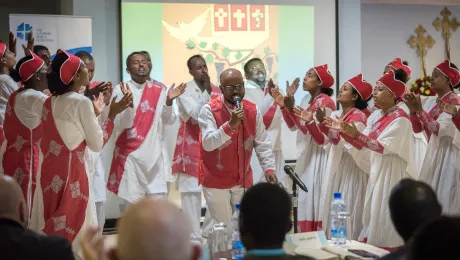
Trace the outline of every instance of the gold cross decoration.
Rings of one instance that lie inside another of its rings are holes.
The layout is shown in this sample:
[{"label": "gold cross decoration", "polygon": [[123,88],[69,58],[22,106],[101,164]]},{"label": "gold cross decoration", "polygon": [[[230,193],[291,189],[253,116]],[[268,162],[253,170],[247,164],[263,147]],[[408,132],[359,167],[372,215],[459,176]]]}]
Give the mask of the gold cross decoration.
[{"label": "gold cross decoration", "polygon": [[426,69],[425,58],[427,54],[427,50],[428,48],[432,48],[436,41],[429,35],[425,36],[426,30],[422,25],[418,25],[418,26],[415,31],[417,36],[411,36],[408,42],[408,43],[411,47],[412,48],[417,48],[417,55],[420,57],[421,61],[421,70],[423,73],[424,78],[426,75]]},{"label": "gold cross decoration", "polygon": [[442,29],[442,34],[445,41],[445,46],[446,56],[450,61],[450,39],[452,35],[451,30],[454,31],[460,26],[460,23],[456,20],[455,16],[451,21],[448,17],[452,15],[450,11],[446,6],[441,12],[442,19],[441,20],[438,16],[436,19],[433,23],[433,25],[438,32]]}]

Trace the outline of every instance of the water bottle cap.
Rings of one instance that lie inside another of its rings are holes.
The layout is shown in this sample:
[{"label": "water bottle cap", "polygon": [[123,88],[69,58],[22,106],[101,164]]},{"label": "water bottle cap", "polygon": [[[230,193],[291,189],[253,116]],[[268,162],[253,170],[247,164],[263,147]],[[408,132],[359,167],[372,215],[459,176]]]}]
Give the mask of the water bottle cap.
[{"label": "water bottle cap", "polygon": [[341,193],[340,192],[336,192],[335,194],[334,192],[334,199],[341,199]]},{"label": "water bottle cap", "polygon": [[240,210],[240,204],[236,204],[236,210]]}]

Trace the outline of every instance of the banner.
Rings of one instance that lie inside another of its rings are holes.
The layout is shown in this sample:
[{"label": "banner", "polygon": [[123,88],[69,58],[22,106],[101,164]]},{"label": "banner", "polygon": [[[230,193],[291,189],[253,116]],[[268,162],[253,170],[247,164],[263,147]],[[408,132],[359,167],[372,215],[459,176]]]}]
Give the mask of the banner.
[{"label": "banner", "polygon": [[63,49],[73,54],[79,51],[86,51],[92,54],[92,17],[86,17],[65,16],[51,15],[39,15],[17,14],[9,14],[10,31],[13,32],[17,39],[16,50],[17,60],[21,59],[24,55],[22,48],[22,44],[27,44],[28,35],[31,30],[35,39],[35,45],[42,45],[48,48],[53,58],[58,49]]}]

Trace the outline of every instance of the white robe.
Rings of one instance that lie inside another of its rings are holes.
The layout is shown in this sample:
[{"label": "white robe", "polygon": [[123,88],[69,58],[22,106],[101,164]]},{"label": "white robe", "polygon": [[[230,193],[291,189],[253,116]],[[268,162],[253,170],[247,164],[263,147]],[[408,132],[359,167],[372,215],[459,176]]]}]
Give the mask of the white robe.
[{"label": "white robe", "polygon": [[[426,153],[427,149],[427,138],[426,133],[423,132],[419,133],[413,133],[413,140],[412,159],[413,165],[416,170],[416,176],[413,177],[417,179],[421,171]],[[397,104],[397,106],[402,109],[410,116],[410,112],[407,106],[404,102],[401,102]],[[422,104],[426,103],[427,97],[421,97]]]},{"label": "white robe", "polygon": [[[362,229],[362,217],[365,195],[370,169],[370,162],[368,157],[359,156],[361,152],[341,138],[338,144],[331,144],[328,157],[327,167],[324,173],[321,194],[320,211],[322,216],[323,225],[323,229],[330,231],[330,208],[334,192],[340,192],[350,214],[351,230],[346,230],[352,240],[357,240]],[[360,132],[364,130],[366,126],[359,121],[354,123]],[[331,118],[340,117],[343,111],[339,111],[335,111],[331,114]]]},{"label": "white robe", "polygon": [[[360,236],[360,240],[367,238],[367,243],[375,246],[387,248],[392,248],[401,246],[404,242],[396,231],[390,217],[388,202],[391,190],[402,178],[414,178],[416,171],[411,163],[412,139],[413,132],[411,123],[409,119],[403,117],[399,117],[392,121],[380,134],[377,139],[384,147],[383,155],[365,148],[362,149],[360,156],[370,156],[371,166],[369,180],[366,192],[363,214],[363,230]],[[364,135],[368,135],[374,125],[382,116],[382,110],[379,109],[371,114],[367,122],[367,126],[363,133]]]},{"label": "white robe", "polygon": [[[428,144],[427,151],[422,170],[420,174],[420,180],[426,182],[431,185],[436,192],[443,209],[443,213],[449,215],[460,215],[460,135],[452,121],[452,116],[446,113],[442,113],[436,120],[440,126],[438,136],[432,134]],[[424,110],[428,112],[436,105],[436,97],[429,97],[423,107]]]},{"label": "white robe", "polygon": [[[275,158],[276,170],[276,174],[279,181],[285,187],[289,189],[291,185],[284,171],[284,160],[282,150],[281,130],[282,114],[278,105],[275,114],[271,123],[270,127],[266,129],[271,142],[273,151]],[[254,81],[248,80],[245,84],[245,94],[244,98],[258,106],[262,115],[266,113],[274,103],[274,100],[272,96],[268,94],[264,95],[264,91]],[[264,182],[265,180],[263,171],[254,150],[251,159],[251,167],[253,171],[253,179],[255,184],[261,181]]]},{"label": "white robe", "polygon": [[5,116],[6,105],[7,105],[9,97],[12,93],[18,89],[18,85],[9,75],[5,74],[0,74],[0,125],[4,125],[3,124]]},{"label": "white robe", "polygon": [[[171,163],[166,147],[162,143],[164,136],[163,129],[163,124],[173,124],[176,116],[173,107],[166,105],[167,90],[163,90],[160,95],[155,111],[155,117],[149,132],[138,149],[127,156],[125,168],[118,192],[118,196],[126,200],[132,204],[149,194],[166,194],[168,191],[167,186],[167,182],[174,182],[175,178],[172,176]],[[131,80],[126,83],[133,93],[133,108],[129,107],[115,118],[115,141],[125,129],[132,127],[137,108],[140,102],[145,84],[139,84]],[[117,102],[124,96],[119,85],[113,87],[113,92],[112,96],[117,96]]]}]

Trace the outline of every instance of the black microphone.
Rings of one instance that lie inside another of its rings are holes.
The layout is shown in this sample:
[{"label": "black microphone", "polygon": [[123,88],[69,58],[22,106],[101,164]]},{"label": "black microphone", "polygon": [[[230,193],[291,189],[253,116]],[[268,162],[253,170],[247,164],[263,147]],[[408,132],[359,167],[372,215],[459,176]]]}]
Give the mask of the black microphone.
[{"label": "black microphone", "polygon": [[299,188],[306,192],[308,192],[308,190],[306,186],[299,177],[293,170],[289,165],[285,165],[284,168],[284,170],[286,173]]},{"label": "black microphone", "polygon": [[241,109],[241,97],[239,96],[234,96],[233,98],[233,102],[234,102],[238,109]]}]

